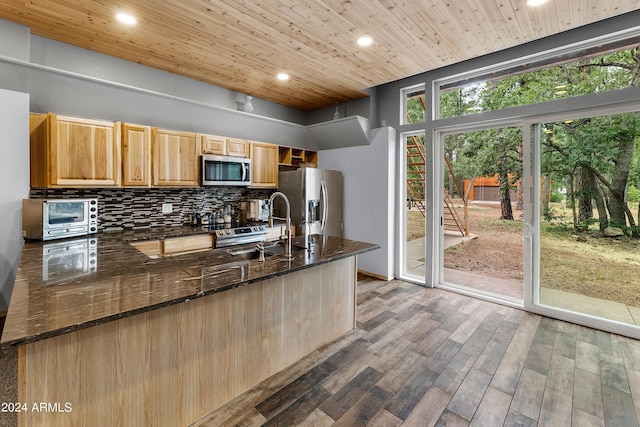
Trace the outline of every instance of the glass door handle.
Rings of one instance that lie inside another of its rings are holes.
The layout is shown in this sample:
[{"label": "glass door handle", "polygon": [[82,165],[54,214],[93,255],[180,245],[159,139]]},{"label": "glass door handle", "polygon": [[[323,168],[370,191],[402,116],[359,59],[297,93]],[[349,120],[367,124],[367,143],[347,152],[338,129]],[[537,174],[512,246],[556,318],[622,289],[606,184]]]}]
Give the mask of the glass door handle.
[{"label": "glass door handle", "polygon": [[532,225],[528,223],[524,223],[524,228],[523,226],[524,232],[524,237],[525,239],[529,239],[533,236],[534,232],[534,229]]}]

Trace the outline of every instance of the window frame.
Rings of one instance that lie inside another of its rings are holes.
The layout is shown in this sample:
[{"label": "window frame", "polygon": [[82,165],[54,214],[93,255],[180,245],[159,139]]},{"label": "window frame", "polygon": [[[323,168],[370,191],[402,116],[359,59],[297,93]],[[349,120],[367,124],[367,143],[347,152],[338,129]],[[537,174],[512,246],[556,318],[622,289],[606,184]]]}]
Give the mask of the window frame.
[{"label": "window frame", "polygon": [[444,86],[461,87],[470,84],[489,81],[505,77],[522,74],[551,67],[584,58],[603,55],[609,52],[619,51],[627,47],[640,43],[640,27],[633,28],[592,38],[528,55],[523,56],[510,60],[432,80],[432,101],[433,106],[431,120],[435,121],[449,119],[441,117],[440,111],[441,107],[440,96]]},{"label": "window frame", "polygon": [[426,105],[426,83],[420,83],[414,85],[408,86],[400,89],[400,116],[399,121],[400,125],[409,125],[417,123],[424,123],[427,119],[427,111],[425,110],[424,120],[420,122],[409,123],[407,120],[407,103],[409,94],[421,90],[425,93],[425,107]]}]

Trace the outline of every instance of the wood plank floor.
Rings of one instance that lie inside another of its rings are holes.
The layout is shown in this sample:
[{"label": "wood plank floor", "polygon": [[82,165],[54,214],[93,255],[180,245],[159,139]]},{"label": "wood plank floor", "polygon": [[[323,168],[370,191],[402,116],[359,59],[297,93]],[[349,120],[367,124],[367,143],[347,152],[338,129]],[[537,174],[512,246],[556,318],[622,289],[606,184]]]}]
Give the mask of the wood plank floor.
[{"label": "wood plank floor", "polygon": [[358,284],[357,328],[257,386],[198,422],[195,426],[421,426],[637,426],[640,415],[640,342],[627,338],[547,318],[438,289],[429,289],[400,281],[386,282],[364,277]]}]

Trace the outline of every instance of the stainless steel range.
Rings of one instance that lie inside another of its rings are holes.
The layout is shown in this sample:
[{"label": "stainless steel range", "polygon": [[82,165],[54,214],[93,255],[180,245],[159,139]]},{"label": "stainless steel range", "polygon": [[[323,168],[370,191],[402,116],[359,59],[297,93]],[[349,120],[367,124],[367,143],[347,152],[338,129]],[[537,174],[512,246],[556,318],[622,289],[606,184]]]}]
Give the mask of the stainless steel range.
[{"label": "stainless steel range", "polygon": [[211,227],[213,231],[215,249],[216,248],[226,247],[236,245],[252,243],[265,242],[267,231],[267,225],[238,224],[238,225],[216,228],[218,227]]}]

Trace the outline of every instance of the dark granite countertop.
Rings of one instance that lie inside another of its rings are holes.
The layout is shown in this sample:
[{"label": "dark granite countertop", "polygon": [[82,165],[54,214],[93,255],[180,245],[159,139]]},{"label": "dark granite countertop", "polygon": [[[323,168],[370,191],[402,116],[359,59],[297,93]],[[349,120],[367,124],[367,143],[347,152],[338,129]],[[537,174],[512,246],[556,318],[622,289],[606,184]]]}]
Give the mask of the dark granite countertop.
[{"label": "dark granite countertop", "polygon": [[103,233],[78,239],[67,239],[50,242],[29,242],[24,245],[1,341],[2,347],[21,345],[204,296],[373,250],[380,247],[373,244],[319,235],[309,236],[311,250],[299,249],[306,244],[305,235],[292,239],[294,248],[292,261],[281,255],[268,256],[265,261],[239,259],[224,249],[215,249],[181,255],[151,259],[128,243],[145,240],[154,240],[209,233],[207,228],[186,226],[130,231]]}]

